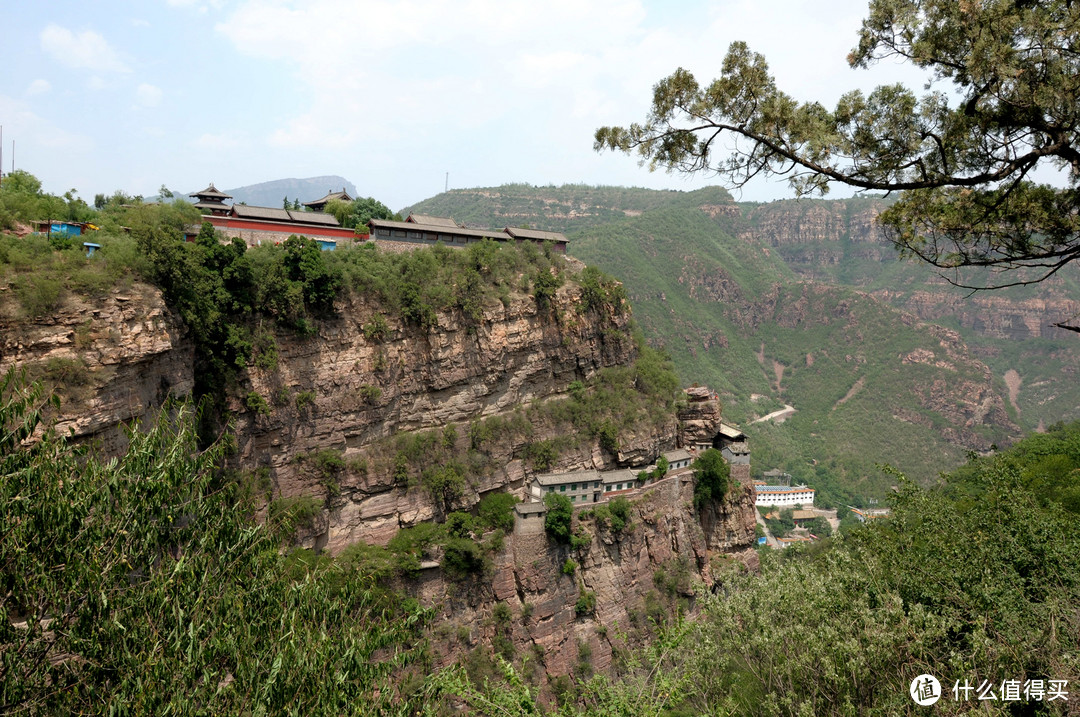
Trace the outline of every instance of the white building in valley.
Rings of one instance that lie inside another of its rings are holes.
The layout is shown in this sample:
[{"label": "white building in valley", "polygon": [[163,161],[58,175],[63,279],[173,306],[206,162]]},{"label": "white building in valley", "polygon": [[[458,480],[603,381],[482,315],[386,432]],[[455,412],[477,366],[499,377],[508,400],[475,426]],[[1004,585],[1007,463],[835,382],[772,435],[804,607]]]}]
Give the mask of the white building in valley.
[{"label": "white building in valley", "polygon": [[797,505],[808,506],[813,506],[815,489],[804,486],[778,486],[754,485],[756,497],[755,504],[759,506],[793,506]]}]

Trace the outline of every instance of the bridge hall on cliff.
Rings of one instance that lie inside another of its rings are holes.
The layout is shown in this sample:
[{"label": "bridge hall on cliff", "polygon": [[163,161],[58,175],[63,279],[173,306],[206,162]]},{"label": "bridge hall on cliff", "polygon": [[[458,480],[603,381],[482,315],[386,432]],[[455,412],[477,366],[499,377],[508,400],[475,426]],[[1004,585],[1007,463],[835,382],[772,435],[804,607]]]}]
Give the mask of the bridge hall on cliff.
[{"label": "bridge hall on cliff", "polygon": [[[534,475],[526,478],[522,502],[515,506],[515,533],[542,533],[546,509],[544,498],[550,494],[562,495],[577,509],[597,506],[617,496],[634,497],[646,488],[661,484],[678,486],[693,480],[692,463],[701,452],[710,449],[720,450],[730,469],[730,479],[749,488],[752,484],[750,472],[750,454],[746,435],[738,428],[722,422],[719,396],[705,387],[695,386],[684,390],[688,405],[679,412],[680,431],[677,442],[685,446],[660,453],[653,464],[637,468],[618,468],[611,470],[586,469]],[[661,456],[668,466],[665,474],[658,471]]]}]

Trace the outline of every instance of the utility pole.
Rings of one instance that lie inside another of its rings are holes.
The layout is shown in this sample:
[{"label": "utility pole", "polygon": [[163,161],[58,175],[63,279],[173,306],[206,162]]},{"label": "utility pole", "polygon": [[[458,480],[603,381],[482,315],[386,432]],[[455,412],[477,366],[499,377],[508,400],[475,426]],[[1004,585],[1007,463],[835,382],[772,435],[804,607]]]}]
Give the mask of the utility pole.
[{"label": "utility pole", "polygon": [[446,176],[444,188],[444,192],[448,192],[448,172],[446,172]]}]

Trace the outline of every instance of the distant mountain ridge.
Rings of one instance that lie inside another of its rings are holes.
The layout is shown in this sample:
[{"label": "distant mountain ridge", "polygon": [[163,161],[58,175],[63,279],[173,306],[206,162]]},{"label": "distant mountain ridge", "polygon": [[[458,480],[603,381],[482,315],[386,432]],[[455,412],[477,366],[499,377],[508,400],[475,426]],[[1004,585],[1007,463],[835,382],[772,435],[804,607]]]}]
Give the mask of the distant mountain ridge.
[{"label": "distant mountain ridge", "polygon": [[338,175],[323,175],[318,177],[281,179],[235,188],[221,190],[233,197],[232,202],[238,204],[242,202],[252,206],[281,207],[286,196],[290,201],[298,198],[301,204],[321,198],[331,192],[341,191],[343,187],[353,198],[358,197],[358,190],[352,182]]}]

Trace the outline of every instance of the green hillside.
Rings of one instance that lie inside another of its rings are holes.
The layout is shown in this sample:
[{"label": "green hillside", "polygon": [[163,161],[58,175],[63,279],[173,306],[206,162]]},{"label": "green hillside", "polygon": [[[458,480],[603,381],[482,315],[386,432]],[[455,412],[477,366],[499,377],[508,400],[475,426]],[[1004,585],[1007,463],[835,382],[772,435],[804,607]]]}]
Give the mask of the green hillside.
[{"label": "green hillside", "polygon": [[[878,198],[735,204],[722,188],[682,192],[603,187],[532,187],[525,184],[448,192],[403,210],[454,216],[456,220],[488,226],[525,224],[569,233],[571,253],[623,280],[644,334],[671,353],[683,382],[707,384],[723,392],[726,417],[744,426],[753,438],[757,468],[781,467],[838,497],[878,496],[891,482],[876,466],[888,461],[924,482],[961,461],[967,449],[1007,443],[1020,426],[1027,430],[1080,416],[1080,382],[1069,380],[1080,368],[1074,337],[1032,338],[1023,334],[1032,320],[1024,301],[1069,300],[1080,295],[1075,271],[1043,285],[977,295],[950,286],[923,264],[903,260],[873,232],[873,217],[884,202]],[[964,405],[974,385],[981,387],[982,399],[996,401],[996,414],[988,419],[977,405]],[[786,404],[798,409],[784,424],[750,422]],[[956,334],[929,329],[896,308],[927,315]],[[1006,376],[1013,382],[1015,407],[1006,386]]]},{"label": "green hillside", "polygon": [[[891,482],[876,466],[889,462],[925,482],[963,459],[966,450],[942,435],[956,422],[927,397],[936,381],[944,385],[943,392],[967,382],[986,383],[981,364],[963,355],[947,368],[902,360],[920,350],[943,356],[942,341],[888,305],[846,289],[799,282],[775,253],[733,238],[704,213],[693,209],[665,209],[575,234],[572,247],[577,256],[620,278],[625,284],[637,317],[646,334],[670,352],[684,381],[705,383],[722,391],[727,418],[742,425],[751,437],[757,469],[781,467],[822,490],[826,501],[880,498]],[[1009,427],[987,423],[974,428],[966,440],[988,444],[1008,441]],[[783,424],[751,421],[787,404],[797,409]],[[936,402],[955,403],[956,397],[949,396]]]},{"label": "green hillside", "polygon": [[450,216],[462,224],[486,228],[499,228],[526,224],[539,229],[567,232],[616,221],[648,211],[666,207],[697,207],[703,204],[731,204],[731,194],[719,187],[711,187],[691,192],[603,186],[571,185],[537,187],[527,184],[510,184],[498,187],[451,190],[401,210],[403,217],[413,212],[438,216]]}]

